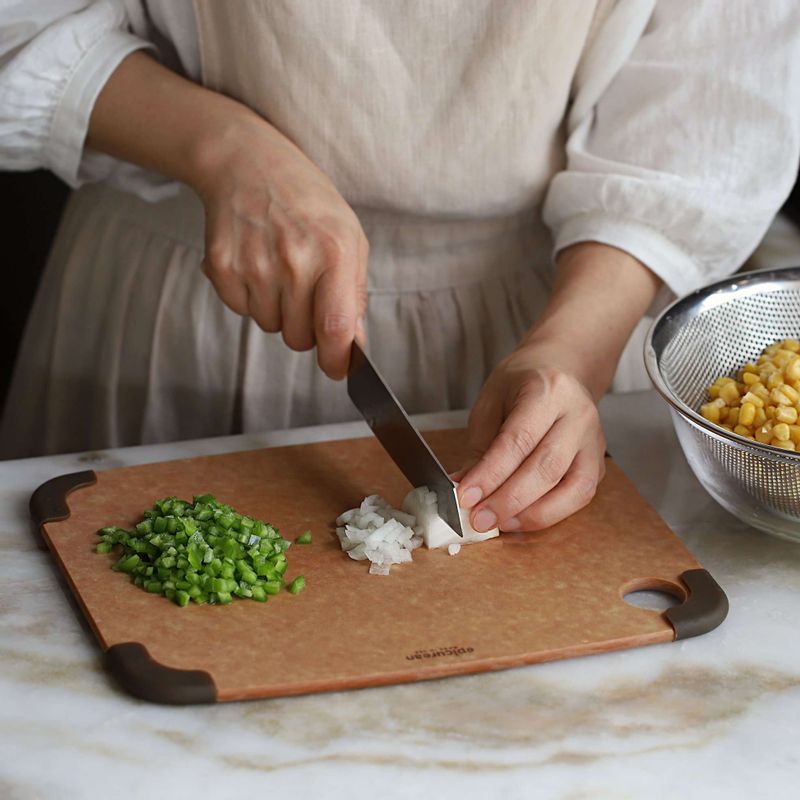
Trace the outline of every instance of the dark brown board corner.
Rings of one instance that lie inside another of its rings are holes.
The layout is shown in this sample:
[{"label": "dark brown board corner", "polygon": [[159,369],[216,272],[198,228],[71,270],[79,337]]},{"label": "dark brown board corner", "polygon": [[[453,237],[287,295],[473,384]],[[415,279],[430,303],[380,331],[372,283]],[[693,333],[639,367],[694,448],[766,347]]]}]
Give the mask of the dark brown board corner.
[{"label": "dark brown board corner", "polygon": [[185,705],[215,703],[217,699],[217,691],[209,672],[198,670],[184,670],[167,667],[152,659],[146,647],[136,641],[111,645],[106,654],[106,662],[107,668],[121,686],[131,694],[141,699],[156,703],[174,705]]},{"label": "dark brown board corner", "polygon": [[92,469],[78,472],[66,474],[52,478],[40,485],[33,493],[29,502],[30,515],[34,523],[34,530],[41,548],[46,549],[46,545],[42,535],[42,528],[47,522],[62,520],[69,517],[70,511],[66,499],[69,494],[76,489],[91,485],[97,482],[97,475]]},{"label": "dark brown board corner", "polygon": [[665,615],[675,630],[675,640],[684,639],[704,634],[718,627],[726,618],[729,608],[728,597],[707,570],[699,568],[683,572],[681,577],[689,592],[688,598],[684,603],[666,610]]}]

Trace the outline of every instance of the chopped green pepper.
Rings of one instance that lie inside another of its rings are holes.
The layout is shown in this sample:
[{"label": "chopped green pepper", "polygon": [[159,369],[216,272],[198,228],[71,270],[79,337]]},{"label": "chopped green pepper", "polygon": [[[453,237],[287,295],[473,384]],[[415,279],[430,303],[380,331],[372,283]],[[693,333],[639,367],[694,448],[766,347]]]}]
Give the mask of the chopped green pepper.
[{"label": "chopped green pepper", "polygon": [[[262,603],[285,587],[294,595],[303,590],[306,581],[301,575],[288,586],[283,577],[288,565],[285,553],[291,543],[281,537],[277,529],[262,521],[241,515],[210,495],[200,495],[190,502],[171,497],[157,501],[131,530],[110,526],[98,530],[100,541],[95,548],[98,553],[110,553],[118,544],[123,551],[112,569],[129,574],[134,584],[149,592],[162,594],[182,608],[190,603],[229,604],[236,598],[249,598]],[[307,531],[296,540],[302,544],[311,543],[311,532]]]}]

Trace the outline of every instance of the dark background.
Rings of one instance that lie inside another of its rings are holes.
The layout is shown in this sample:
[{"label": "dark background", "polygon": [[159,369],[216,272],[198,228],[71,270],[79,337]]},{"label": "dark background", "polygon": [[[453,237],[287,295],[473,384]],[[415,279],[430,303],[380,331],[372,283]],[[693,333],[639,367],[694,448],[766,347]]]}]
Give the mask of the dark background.
[{"label": "dark background", "polygon": [[[41,170],[27,173],[0,173],[0,197],[6,198],[3,228],[3,240],[6,266],[0,297],[0,409],[3,405],[15,357],[27,315],[69,191],[65,185],[50,173]],[[800,182],[784,205],[784,212],[800,226]]]}]

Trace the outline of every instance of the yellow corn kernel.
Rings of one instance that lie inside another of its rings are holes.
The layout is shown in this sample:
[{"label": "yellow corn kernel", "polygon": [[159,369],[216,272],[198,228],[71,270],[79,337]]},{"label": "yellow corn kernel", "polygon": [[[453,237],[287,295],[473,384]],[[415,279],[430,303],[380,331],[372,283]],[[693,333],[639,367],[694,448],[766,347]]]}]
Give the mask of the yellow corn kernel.
[{"label": "yellow corn kernel", "polygon": [[789,450],[794,451],[796,450],[796,446],[794,442],[789,440],[773,440],[772,444],[778,447]]},{"label": "yellow corn kernel", "polygon": [[780,441],[788,441],[790,438],[790,432],[788,424],[782,422],[775,425],[772,429],[773,436]]},{"label": "yellow corn kernel", "polygon": [[758,382],[759,382],[759,377],[757,373],[751,372],[742,372],[742,382],[749,386]]},{"label": "yellow corn kernel", "polygon": [[800,425],[794,424],[796,425],[789,425],[790,433],[790,439],[796,444],[800,444]]},{"label": "yellow corn kernel", "polygon": [[724,400],[728,406],[739,405],[740,397],[736,382],[731,381],[722,386],[719,393],[719,397]]},{"label": "yellow corn kernel", "polygon": [[729,408],[726,406],[719,409],[719,417],[721,423],[728,421]]},{"label": "yellow corn kernel", "polygon": [[763,408],[765,403],[763,399],[749,390],[741,399],[742,405],[746,403],[751,403],[757,408]]},{"label": "yellow corn kernel", "polygon": [[756,408],[756,410],[753,425],[756,427],[766,424],[768,420],[766,416],[764,408]]},{"label": "yellow corn kernel", "polygon": [[749,428],[740,424],[734,425],[733,432],[734,432],[741,436],[752,437],[752,434]]},{"label": "yellow corn kernel", "polygon": [[784,381],[783,380],[783,375],[779,370],[774,372],[770,373],[766,380],[766,384],[767,388],[773,390],[782,385]]},{"label": "yellow corn kernel", "polygon": [[774,417],[777,422],[792,424],[796,423],[798,418],[798,413],[797,409],[793,407],[781,406],[776,409]]},{"label": "yellow corn kernel", "polygon": [[774,356],[773,360],[775,364],[782,368],[786,366],[792,359],[796,357],[796,353],[790,350],[779,348]]},{"label": "yellow corn kernel", "polygon": [[800,399],[800,395],[790,384],[784,383],[779,387],[782,392],[787,396],[792,404],[797,403]]},{"label": "yellow corn kernel", "polygon": [[720,408],[712,403],[707,403],[701,406],[700,411],[701,415],[709,421],[715,423],[719,423],[720,419]]},{"label": "yellow corn kernel", "polygon": [[756,441],[769,444],[773,437],[772,431],[765,425],[756,429],[754,436]]},{"label": "yellow corn kernel", "polygon": [[780,344],[776,342],[766,347],[763,352],[766,355],[771,356],[775,354],[780,348]]},{"label": "yellow corn kernel", "polygon": [[739,412],[739,424],[744,425],[752,425],[754,422],[756,409],[756,405],[749,401],[743,402]]},{"label": "yellow corn kernel", "polygon": [[785,378],[787,382],[790,381],[794,382],[800,380],[800,358],[795,357],[785,366],[784,371]]},{"label": "yellow corn kernel", "polygon": [[791,338],[787,338],[782,341],[781,346],[784,349],[789,350],[796,353],[800,351],[800,342],[796,339]]},{"label": "yellow corn kernel", "polygon": [[728,413],[726,418],[726,422],[731,425],[734,426],[738,424],[740,412],[740,408],[737,406],[728,409]]},{"label": "yellow corn kernel", "polygon": [[766,402],[769,398],[769,391],[762,383],[758,383],[751,386],[749,392],[760,398]]},{"label": "yellow corn kernel", "polygon": [[752,362],[746,362],[741,369],[741,373],[747,373],[749,372],[754,373],[758,371],[758,367],[756,363]]},{"label": "yellow corn kernel", "polygon": [[791,405],[792,401],[780,388],[773,388],[769,396],[773,403],[786,406]]},{"label": "yellow corn kernel", "polygon": [[720,391],[721,387],[717,385],[712,385],[708,387],[708,395],[710,399],[717,399],[720,395]]},{"label": "yellow corn kernel", "polygon": [[767,419],[774,419],[776,407],[773,405],[769,405],[765,407],[765,412]]}]

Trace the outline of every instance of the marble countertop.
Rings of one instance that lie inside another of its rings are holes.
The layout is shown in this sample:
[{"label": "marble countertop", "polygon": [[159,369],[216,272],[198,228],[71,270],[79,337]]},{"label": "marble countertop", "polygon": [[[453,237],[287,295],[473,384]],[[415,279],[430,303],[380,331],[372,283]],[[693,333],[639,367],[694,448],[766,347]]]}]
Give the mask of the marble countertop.
[{"label": "marble countertop", "polygon": [[[800,547],[749,529],[717,506],[702,490],[683,459],[664,407],[652,392],[606,398],[601,405],[610,453],[728,594],[731,610],[723,626],[699,638],[481,675],[384,688],[204,707],[162,707],[135,700],[116,688],[103,669],[99,648],[59,585],[50,555],[37,549],[26,510],[30,492],[44,480],[61,473],[368,433],[365,425],[353,424],[0,463],[0,797],[4,800],[118,799],[287,797],[300,798],[404,798],[432,793],[439,798],[797,798],[800,780]],[[463,413],[416,418],[422,428],[463,424]]]}]

